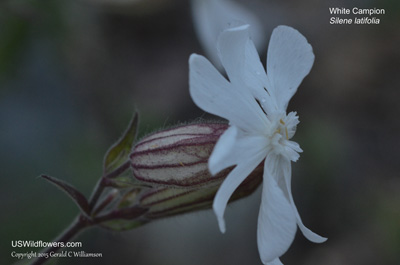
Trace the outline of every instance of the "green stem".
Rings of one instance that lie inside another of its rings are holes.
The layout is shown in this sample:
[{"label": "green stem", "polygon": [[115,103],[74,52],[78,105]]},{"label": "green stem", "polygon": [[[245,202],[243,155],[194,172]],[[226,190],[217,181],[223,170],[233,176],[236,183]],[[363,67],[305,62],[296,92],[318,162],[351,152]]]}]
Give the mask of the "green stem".
[{"label": "green stem", "polygon": [[[82,231],[88,227],[92,226],[99,223],[103,220],[102,218],[98,220],[88,219],[92,217],[87,217],[82,214],[78,216],[64,232],[59,235],[53,242],[63,242],[65,243],[71,241],[75,237]],[[130,163],[131,162],[127,161],[113,171],[102,177],[100,179],[97,183],[89,202],[89,216],[92,216],[94,213],[94,208],[104,190],[107,186],[109,179],[117,177],[129,168]],[[56,252],[63,248],[59,244],[55,244],[56,246],[49,247],[40,252],[45,253]],[[44,257],[37,257],[30,265],[40,265],[45,263],[49,259]],[[140,215],[142,211],[137,211],[137,214]],[[107,217],[115,217],[112,215]],[[120,217],[117,214],[116,217]],[[103,219],[105,220],[108,218]]]},{"label": "green stem", "polygon": [[[76,218],[68,228],[55,239],[51,242],[63,242],[65,243],[70,241],[75,237],[84,229],[92,225],[91,221],[82,215],[81,215]],[[61,244],[55,244],[55,246],[49,247],[41,251],[41,253],[48,253],[60,251],[59,250],[63,248],[59,245]],[[31,264],[32,265],[40,265],[45,263],[48,259],[48,258],[42,256],[35,259]]]},{"label": "green stem", "polygon": [[89,206],[90,211],[92,211],[101,195],[107,185],[106,184],[108,180],[109,179],[114,178],[118,176],[128,169],[130,164],[130,161],[126,161],[126,162],[113,171],[109,173],[101,178],[99,180],[96,185],[96,187],[90,199]]},{"label": "green stem", "polygon": [[101,178],[100,178],[96,185],[95,189],[90,199],[89,204],[89,210],[92,214],[92,211],[97,202],[105,188],[104,181],[104,177],[103,177]]}]

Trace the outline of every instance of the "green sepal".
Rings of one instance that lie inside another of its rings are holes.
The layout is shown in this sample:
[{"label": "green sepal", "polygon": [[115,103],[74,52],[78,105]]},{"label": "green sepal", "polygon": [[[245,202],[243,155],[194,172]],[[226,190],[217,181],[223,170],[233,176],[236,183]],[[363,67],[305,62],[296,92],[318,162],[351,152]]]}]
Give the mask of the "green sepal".
[{"label": "green sepal", "polygon": [[93,221],[102,227],[116,231],[120,231],[132,229],[137,227],[147,222],[143,217],[148,210],[149,209],[138,206],[134,206],[125,208],[115,210],[105,215],[94,218]]},{"label": "green sepal", "polygon": [[63,181],[56,178],[45,175],[41,175],[41,177],[48,181],[66,193],[76,204],[84,215],[89,215],[90,210],[89,204],[85,196],[74,187],[67,183]]},{"label": "green sepal", "polygon": [[126,208],[129,207],[135,203],[138,199],[139,193],[140,195],[141,189],[139,188],[134,188],[130,190],[123,195],[118,204],[118,209]]},{"label": "green sepal", "polygon": [[136,187],[146,187],[150,186],[147,184],[147,185],[135,180],[129,175],[125,175],[121,176],[117,177],[119,178],[111,179],[106,179],[108,180],[104,182],[107,187],[111,187],[119,189],[129,188]]},{"label": "green sepal", "polygon": [[132,148],[134,142],[137,136],[138,128],[138,115],[136,111],[133,117],[130,122],[128,127],[120,139],[110,147],[110,148],[106,153],[104,158],[103,169],[104,175],[105,175],[115,170],[126,162],[128,158]]},{"label": "green sepal", "polygon": [[99,225],[103,228],[115,231],[124,231],[133,229],[138,227],[144,224],[145,222],[137,220],[129,220],[117,219],[119,220],[114,220],[105,222]]}]

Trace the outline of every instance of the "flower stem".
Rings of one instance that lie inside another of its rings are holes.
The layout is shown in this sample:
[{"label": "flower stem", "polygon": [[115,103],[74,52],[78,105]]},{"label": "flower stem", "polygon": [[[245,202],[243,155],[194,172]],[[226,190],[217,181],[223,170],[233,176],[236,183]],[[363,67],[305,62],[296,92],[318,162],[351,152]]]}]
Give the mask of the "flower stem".
[{"label": "flower stem", "polygon": [[90,211],[92,211],[106,186],[108,179],[114,178],[121,174],[127,169],[129,168],[130,163],[131,162],[127,161],[126,162],[113,171],[109,173],[101,178],[99,180],[96,185],[95,189],[90,199],[89,206]]},{"label": "flower stem", "polygon": [[93,209],[97,202],[100,197],[100,196],[104,190],[105,187],[104,182],[104,177],[100,178],[96,185],[96,186],[92,195],[89,202],[89,210],[91,213]]},{"label": "flower stem", "polygon": [[[80,215],[74,220],[68,228],[55,239],[51,242],[68,242],[74,238],[76,236],[84,229],[92,225],[93,225],[91,221],[84,216]],[[55,246],[49,247],[41,251],[41,253],[46,253],[55,252],[59,251],[62,248],[59,243],[54,245]],[[49,259],[43,256],[35,259],[31,264],[32,265],[39,265],[44,264]]]},{"label": "flower stem", "polygon": [[[79,215],[70,225],[70,226],[61,233],[53,242],[68,242],[78,235],[82,231],[88,227],[101,223],[102,220],[108,220],[110,216],[106,216],[107,218],[102,218],[98,220],[94,219],[93,218],[96,213],[94,212],[94,208],[105,188],[106,188],[110,178],[114,178],[118,176],[122,173],[129,168],[129,161],[127,161],[121,165],[113,171],[100,178],[96,185],[89,202],[89,216],[85,216],[84,214]],[[45,253],[56,252],[63,248],[63,247],[56,243],[55,246],[49,247],[40,252]],[[49,259],[45,257],[37,257],[30,265],[40,265],[45,263]],[[132,211],[139,216],[142,214],[142,211]]]}]

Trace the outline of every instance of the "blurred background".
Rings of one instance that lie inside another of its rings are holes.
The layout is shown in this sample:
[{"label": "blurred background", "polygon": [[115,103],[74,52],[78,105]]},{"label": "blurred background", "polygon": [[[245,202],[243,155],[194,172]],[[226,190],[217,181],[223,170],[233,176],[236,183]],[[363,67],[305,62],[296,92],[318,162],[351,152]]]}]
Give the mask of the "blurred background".
[{"label": "blurred background", "polygon": [[[0,3],[0,108],[1,188],[0,264],[11,264],[18,261],[10,256],[12,240],[37,240],[50,241],[69,224],[78,212],[74,204],[61,192],[37,176],[43,173],[68,181],[88,196],[101,174],[103,155],[111,144],[122,134],[135,108],[140,112],[140,136],[165,126],[209,116],[195,106],[188,93],[188,59],[191,53],[209,54],[199,40],[192,14],[197,12],[188,0],[70,0],[5,0]],[[400,264],[400,139],[400,89],[400,4],[396,0],[366,1],[272,1],[235,1],[257,16],[267,41],[275,25],[286,24],[298,29],[312,44],[316,58],[313,68],[291,101],[288,109],[297,111],[301,120],[294,138],[304,150],[299,161],[293,165],[293,196],[305,225],[314,231],[330,239],[321,245],[308,242],[299,231],[290,249],[282,258],[284,264],[389,264]],[[118,233],[95,228],[86,231],[73,241],[82,241],[84,251],[104,253],[101,259],[60,259],[58,264],[116,264],[155,265],[260,264],[256,241],[257,217],[261,194],[260,189],[249,197],[229,205],[226,213],[227,233],[220,234],[215,216],[210,209],[154,222],[128,232]],[[378,16],[380,25],[329,25],[329,7],[348,7],[385,8],[386,14]],[[264,64],[267,47],[267,42],[259,51]]]}]

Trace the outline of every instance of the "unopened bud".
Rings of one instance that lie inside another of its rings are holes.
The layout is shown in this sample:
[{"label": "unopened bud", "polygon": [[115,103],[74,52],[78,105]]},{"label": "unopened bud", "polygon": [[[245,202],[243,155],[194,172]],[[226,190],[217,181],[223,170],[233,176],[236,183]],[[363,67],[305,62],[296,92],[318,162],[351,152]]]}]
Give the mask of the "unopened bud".
[{"label": "unopened bud", "polygon": [[214,147],[216,142],[229,125],[218,123],[204,123],[196,124],[186,125],[158,132],[143,139],[135,146],[130,157],[134,177],[139,180],[150,183],[179,187],[191,187],[203,185],[207,185],[211,182],[215,182],[224,177],[221,173],[211,178],[207,165],[209,157]]},{"label": "unopened bud", "polygon": [[[140,195],[139,205],[150,210],[144,215],[148,219],[152,219],[164,217],[186,212],[210,207],[217,191],[222,182],[229,173],[233,167],[224,170],[212,177],[208,170],[208,160],[217,141],[224,131],[228,128],[228,124],[218,123],[200,123],[181,126],[161,131],[144,138],[135,146],[130,156],[133,176],[137,179],[153,187]],[[249,195],[256,189],[261,182],[263,169],[262,162],[238,188],[232,197],[233,200]]]},{"label": "unopened bud", "polygon": [[[140,200],[140,206],[150,210],[144,216],[150,220],[175,215],[192,211],[210,208],[214,199],[216,193],[224,179],[221,179],[213,185],[194,188],[176,188],[160,187],[144,193]],[[261,163],[246,179],[236,190],[230,200],[230,202],[247,196],[254,192],[261,182],[262,180],[263,168]],[[231,170],[230,169],[223,173],[223,177],[226,177]]]}]

